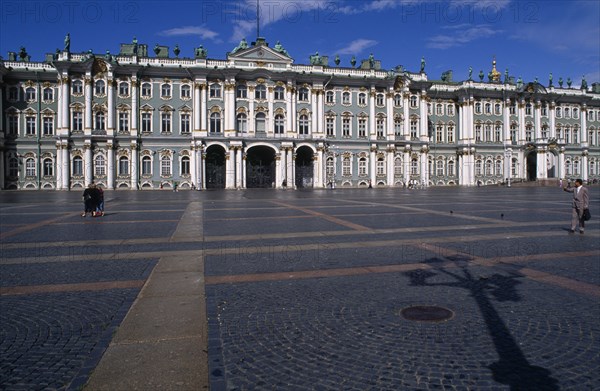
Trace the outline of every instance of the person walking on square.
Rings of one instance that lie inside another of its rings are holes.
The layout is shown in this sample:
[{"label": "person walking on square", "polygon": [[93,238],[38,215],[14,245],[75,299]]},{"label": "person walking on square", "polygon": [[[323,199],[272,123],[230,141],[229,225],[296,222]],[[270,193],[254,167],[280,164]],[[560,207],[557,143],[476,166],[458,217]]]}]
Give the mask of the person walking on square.
[{"label": "person walking on square", "polygon": [[567,187],[562,189],[567,192],[573,193],[572,214],[572,218],[571,222],[570,233],[574,233],[577,226],[579,223],[579,229],[581,234],[585,233],[584,232],[585,223],[583,217],[584,210],[589,208],[589,196],[588,189],[584,187],[582,179],[575,179],[575,187]]},{"label": "person walking on square", "polygon": [[90,183],[83,193],[84,211],[81,216],[85,218],[88,212],[94,216],[96,208],[96,197],[94,193],[96,191],[94,183]]},{"label": "person walking on square", "polygon": [[104,216],[104,193],[102,188],[98,186],[96,189],[98,193],[98,201],[96,209],[96,216]]}]

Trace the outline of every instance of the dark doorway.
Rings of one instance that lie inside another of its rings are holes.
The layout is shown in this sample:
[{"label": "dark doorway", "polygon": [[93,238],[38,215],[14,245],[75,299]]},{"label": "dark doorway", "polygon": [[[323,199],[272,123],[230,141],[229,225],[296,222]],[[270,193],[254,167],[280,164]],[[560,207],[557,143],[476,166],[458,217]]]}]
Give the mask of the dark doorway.
[{"label": "dark doorway", "polygon": [[534,149],[534,151],[530,152],[527,157],[527,180],[530,181],[535,181],[537,178],[537,153]]},{"label": "dark doorway", "polygon": [[255,146],[257,147],[252,147],[247,151],[246,168],[246,188],[272,188],[275,184],[275,152],[272,148],[264,146]]},{"label": "dark doorway", "polygon": [[221,146],[217,145],[208,146],[206,153],[206,189],[221,189],[225,188],[226,163],[225,162],[225,149]]},{"label": "dark doorway", "polygon": [[313,187],[313,175],[314,171],[313,160],[313,150],[306,146],[304,146],[297,149],[296,153],[295,168],[295,184],[297,188],[309,188]]}]

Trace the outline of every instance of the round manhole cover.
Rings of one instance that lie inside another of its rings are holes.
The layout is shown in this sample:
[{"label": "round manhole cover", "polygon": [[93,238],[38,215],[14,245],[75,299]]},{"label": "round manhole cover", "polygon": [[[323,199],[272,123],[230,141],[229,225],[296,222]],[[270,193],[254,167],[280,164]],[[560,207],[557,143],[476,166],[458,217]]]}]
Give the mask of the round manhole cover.
[{"label": "round manhole cover", "polygon": [[449,309],[437,306],[411,306],[401,310],[401,314],[405,319],[414,321],[433,322],[441,322],[450,319],[454,316],[454,313]]}]

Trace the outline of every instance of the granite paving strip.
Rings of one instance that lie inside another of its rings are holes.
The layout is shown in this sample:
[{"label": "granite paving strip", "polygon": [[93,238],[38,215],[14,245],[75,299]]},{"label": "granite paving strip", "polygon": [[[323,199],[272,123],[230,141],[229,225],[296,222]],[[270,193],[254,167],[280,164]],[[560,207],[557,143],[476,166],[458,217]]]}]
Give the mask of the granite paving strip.
[{"label": "granite paving strip", "polygon": [[0,287],[0,296],[11,295],[21,295],[42,293],[61,292],[92,291],[98,291],[112,289],[117,289],[140,288],[144,285],[145,280],[132,280],[128,281],[117,281],[103,282],[87,283],[65,284],[40,285],[26,286]]},{"label": "granite paving strip", "polygon": [[[313,244],[295,244],[294,248],[298,250],[317,250],[327,246],[336,246],[336,248],[372,248],[429,243],[475,242],[483,240],[502,240],[507,239],[561,237],[567,235],[562,231],[551,232],[516,232],[480,235],[417,238],[373,241],[332,242]],[[175,256],[196,255],[198,250],[175,250],[171,251],[137,252],[126,253],[122,252],[109,252],[100,254],[76,256],[78,260],[132,259]],[[219,248],[204,249],[204,255],[236,254],[242,251],[248,254],[267,252],[285,251],[289,250],[289,245],[263,246],[256,246]],[[67,262],[73,260],[73,255],[49,256],[42,259],[38,257],[6,258],[0,259],[0,264],[31,263],[60,262]],[[586,229],[586,237],[600,238],[600,230]],[[235,235],[226,239],[230,241],[240,241],[248,235]],[[307,237],[323,236],[323,233],[306,233]],[[277,237],[297,237],[298,234],[285,234]],[[212,242],[211,237],[205,236],[205,242]],[[254,235],[257,240],[264,235]],[[159,240],[151,240],[150,243],[155,243]],[[351,232],[356,236],[356,231]]]},{"label": "granite paving strip", "polygon": [[[204,256],[201,250],[163,254],[118,330],[109,347],[85,386],[84,390],[199,390],[208,388],[207,325],[204,286]],[[202,235],[202,205],[198,202],[191,202],[170,241],[186,241],[191,236]]]},{"label": "granite paving strip", "polygon": [[287,207],[288,208],[301,211],[313,216],[322,218],[322,219],[359,231],[372,231],[371,228],[350,222],[330,215],[312,210],[308,208],[293,205],[279,201],[272,201],[274,204]]},{"label": "granite paving strip", "polygon": [[30,224],[25,225],[6,232],[0,233],[0,241],[6,238],[21,234],[41,227],[53,224],[74,216],[76,216],[80,213],[67,213],[55,218],[53,218]]}]

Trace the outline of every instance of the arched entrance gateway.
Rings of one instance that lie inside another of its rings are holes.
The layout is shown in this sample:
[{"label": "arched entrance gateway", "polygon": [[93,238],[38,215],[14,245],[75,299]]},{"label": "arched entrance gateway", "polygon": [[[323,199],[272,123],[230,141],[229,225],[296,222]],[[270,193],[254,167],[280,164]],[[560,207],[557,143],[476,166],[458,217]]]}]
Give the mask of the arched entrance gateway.
[{"label": "arched entrance gateway", "polygon": [[313,177],[314,173],[313,156],[313,150],[307,146],[303,146],[298,148],[296,152],[295,167],[295,184],[297,188],[309,188],[314,186]]},{"label": "arched entrance gateway", "polygon": [[219,145],[210,145],[206,151],[206,189],[221,189],[225,188],[226,163],[225,162],[225,148]]},{"label": "arched entrance gateway", "polygon": [[273,148],[266,146],[253,146],[248,149],[246,153],[246,188],[271,188],[275,187],[275,151]]},{"label": "arched entrance gateway", "polygon": [[526,159],[527,163],[527,180],[530,181],[535,181],[537,178],[537,151],[534,149],[529,152]]}]

